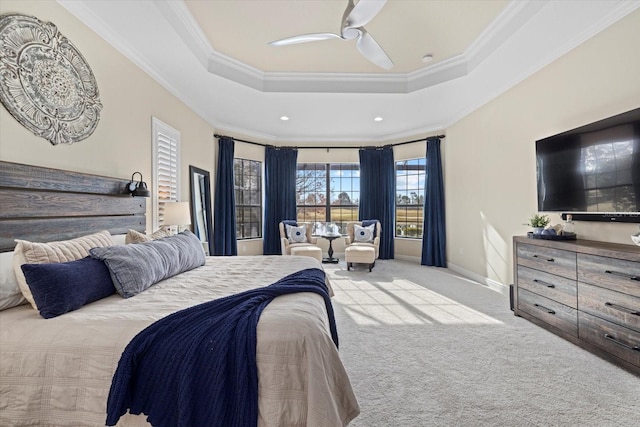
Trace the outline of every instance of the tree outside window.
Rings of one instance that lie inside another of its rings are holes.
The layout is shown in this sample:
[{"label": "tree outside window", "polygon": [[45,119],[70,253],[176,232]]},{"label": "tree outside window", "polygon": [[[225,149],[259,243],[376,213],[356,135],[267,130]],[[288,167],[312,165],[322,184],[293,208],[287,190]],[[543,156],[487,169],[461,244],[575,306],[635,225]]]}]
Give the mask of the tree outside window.
[{"label": "tree outside window", "polygon": [[261,204],[262,200],[262,167],[261,162],[250,160],[234,158],[234,184],[236,211],[236,235],[237,239],[243,239],[258,238],[262,237],[262,208]]},{"label": "tree outside window", "polygon": [[346,233],[346,222],[358,220],[358,210],[360,187],[359,164],[330,164],[302,163],[297,165],[296,193],[297,205],[297,222],[319,223],[330,222],[337,224],[342,234]]}]

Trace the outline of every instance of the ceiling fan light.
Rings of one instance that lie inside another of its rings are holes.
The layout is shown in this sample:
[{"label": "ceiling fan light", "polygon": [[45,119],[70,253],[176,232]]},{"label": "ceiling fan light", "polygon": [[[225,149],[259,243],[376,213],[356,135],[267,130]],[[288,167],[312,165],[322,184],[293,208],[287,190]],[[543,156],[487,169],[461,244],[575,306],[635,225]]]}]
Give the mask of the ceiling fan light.
[{"label": "ceiling fan light", "polygon": [[361,36],[362,32],[362,31],[357,28],[344,28],[342,32],[342,37],[347,40],[353,40]]},{"label": "ceiling fan light", "polygon": [[367,31],[365,30],[364,25],[370,21],[378,14],[385,4],[387,0],[359,0],[356,5],[352,0],[348,0],[348,4],[343,15],[341,30],[340,34],[326,33],[319,33],[303,34],[269,42],[268,45],[275,46],[286,46],[295,44],[312,42],[336,38],[344,40],[356,40],[356,46],[359,52],[368,60],[379,67],[389,71],[394,65],[390,58]]}]

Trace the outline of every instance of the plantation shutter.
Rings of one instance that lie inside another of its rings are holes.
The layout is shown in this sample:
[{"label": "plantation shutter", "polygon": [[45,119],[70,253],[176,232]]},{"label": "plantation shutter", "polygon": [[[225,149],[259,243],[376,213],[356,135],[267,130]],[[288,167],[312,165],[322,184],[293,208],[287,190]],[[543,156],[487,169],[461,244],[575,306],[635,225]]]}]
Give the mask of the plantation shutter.
[{"label": "plantation shutter", "polygon": [[164,203],[171,201],[179,201],[179,196],[178,192],[179,186],[179,150],[180,132],[157,119],[153,117],[154,157],[154,189],[156,197],[156,206],[154,218],[154,229],[161,227],[164,223]]}]

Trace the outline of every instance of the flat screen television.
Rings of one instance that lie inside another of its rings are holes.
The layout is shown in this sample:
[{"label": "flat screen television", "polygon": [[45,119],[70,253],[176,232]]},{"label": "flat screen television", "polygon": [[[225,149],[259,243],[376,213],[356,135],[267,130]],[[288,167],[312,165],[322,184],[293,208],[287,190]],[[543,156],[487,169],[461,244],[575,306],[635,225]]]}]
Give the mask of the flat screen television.
[{"label": "flat screen television", "polygon": [[587,220],[629,222],[640,222],[640,108],[634,110],[556,135],[536,141],[537,181],[538,210],[542,212],[563,212],[563,218],[572,213],[574,219]]}]

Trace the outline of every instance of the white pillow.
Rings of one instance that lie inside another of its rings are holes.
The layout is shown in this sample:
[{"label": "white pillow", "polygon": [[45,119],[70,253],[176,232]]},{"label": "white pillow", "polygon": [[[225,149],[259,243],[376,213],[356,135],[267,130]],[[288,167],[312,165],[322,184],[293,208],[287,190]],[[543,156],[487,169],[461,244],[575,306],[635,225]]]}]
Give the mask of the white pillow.
[{"label": "white pillow", "polygon": [[15,252],[10,252],[0,253],[0,311],[6,309],[11,308],[26,303],[27,301],[22,294],[13,268],[13,264],[12,260]]},{"label": "white pillow", "polygon": [[307,243],[306,232],[306,224],[302,225],[297,227],[296,226],[286,225],[287,231],[288,239],[290,243]]},{"label": "white pillow", "polygon": [[125,244],[130,244],[141,243],[166,237],[170,236],[171,234],[168,230],[160,229],[149,235],[145,234],[129,228],[125,240]]},{"label": "white pillow", "polygon": [[110,232],[105,230],[100,232],[65,241],[59,241],[44,243],[39,243],[16,239],[16,245],[13,260],[14,272],[18,282],[21,292],[34,309],[38,309],[21,268],[22,264],[35,264],[67,262],[81,259],[89,255],[89,249],[96,247],[101,247],[114,245]]},{"label": "white pillow", "polygon": [[372,224],[366,227],[359,226],[361,225],[354,224],[354,241],[362,243],[373,243],[373,234],[376,224]]}]

